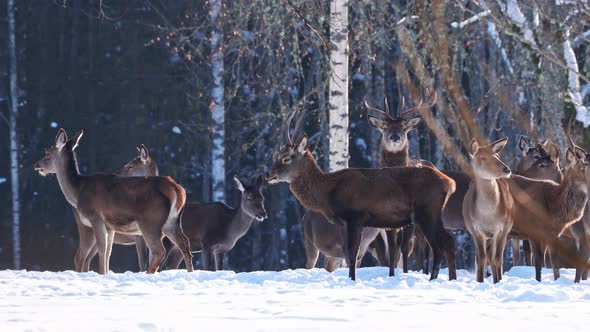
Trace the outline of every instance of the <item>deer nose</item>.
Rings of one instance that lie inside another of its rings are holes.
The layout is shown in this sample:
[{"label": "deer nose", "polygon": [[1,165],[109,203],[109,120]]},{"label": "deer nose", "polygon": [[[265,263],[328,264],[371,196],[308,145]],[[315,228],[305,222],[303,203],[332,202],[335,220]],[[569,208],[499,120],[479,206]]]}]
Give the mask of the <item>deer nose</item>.
[{"label": "deer nose", "polygon": [[390,140],[395,141],[399,141],[401,138],[399,134],[395,133],[390,135]]},{"label": "deer nose", "polygon": [[503,169],[506,174],[510,174],[511,173],[511,169],[507,166],[504,166],[504,169]]}]

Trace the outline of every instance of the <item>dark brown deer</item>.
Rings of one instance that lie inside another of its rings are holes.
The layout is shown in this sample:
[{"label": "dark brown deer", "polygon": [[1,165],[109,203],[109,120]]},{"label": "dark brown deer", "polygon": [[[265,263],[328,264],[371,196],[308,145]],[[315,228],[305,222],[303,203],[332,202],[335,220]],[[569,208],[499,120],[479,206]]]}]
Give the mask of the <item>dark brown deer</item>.
[{"label": "dark brown deer", "polygon": [[[223,269],[223,260],[224,254],[230,251],[235,246],[236,242],[246,234],[254,221],[261,222],[268,217],[264,207],[264,198],[261,190],[263,182],[263,176],[258,176],[253,184],[247,184],[234,175],[235,186],[242,192],[240,204],[236,209],[219,202],[202,204],[198,203],[186,203],[183,218],[183,229],[190,241],[191,250],[195,252],[202,251],[203,269],[214,271]],[[182,254],[178,248],[173,248],[165,264],[167,268],[177,268],[181,262]]]},{"label": "dark brown deer", "polygon": [[82,135],[82,131],[69,140],[64,129],[59,129],[54,145],[46,151],[45,156],[35,164],[35,168],[41,175],[56,174],[61,189],[68,202],[78,210],[82,223],[86,226],[92,227],[99,251],[99,274],[106,274],[109,270],[109,261],[115,232],[143,236],[150,251],[151,259],[147,273],[155,273],[166,253],[161,240],[165,235],[182,250],[188,271],[192,271],[191,255],[188,240],[182,231],[180,224],[186,196],[184,189],[169,177],[120,177],[113,174],[97,174],[85,176],[79,174],[75,150]]},{"label": "dark brown deer", "polygon": [[[516,174],[535,179],[550,180],[560,183],[563,177],[560,167],[560,152],[558,147],[547,139],[534,145],[533,146],[528,138],[521,136],[518,145],[521,152],[522,156],[517,165],[517,170]],[[520,239],[516,238],[510,238],[513,256],[513,265],[517,265],[520,260]],[[532,265],[532,252],[529,240],[523,238],[523,247],[525,255],[525,263],[528,267]]]},{"label": "dark brown deer", "polygon": [[[95,237],[92,228],[84,225],[77,210],[74,206],[73,209],[74,216],[78,230],[79,238],[79,245],[74,258],[75,271],[80,272],[88,272],[90,264],[93,258],[98,252]],[[150,156],[146,147],[143,144],[137,147],[138,155],[113,174],[124,177],[143,176],[158,176],[158,170],[155,162]],[[121,233],[115,233],[113,244],[130,245],[136,245],[139,267],[139,271],[146,271],[148,262],[147,255],[147,247],[142,236],[129,235]]]},{"label": "dark brown deer", "polygon": [[474,138],[470,143],[469,152],[474,178],[464,198],[463,213],[466,227],[473,239],[476,251],[476,278],[477,282],[483,282],[488,261],[491,267],[494,283],[499,282],[502,278],[503,267],[502,262],[504,250],[509,232],[512,228],[513,222],[512,210],[514,203],[509,191],[508,184],[503,180],[511,176],[511,169],[500,160],[499,155],[507,142],[507,138],[502,138],[488,145],[480,146]]},{"label": "dark brown deer", "polygon": [[[544,248],[547,248],[553,267],[554,278],[558,280],[560,263],[558,254],[559,238],[569,227],[577,222],[582,218],[588,198],[588,190],[585,173],[587,163],[585,151],[575,145],[571,139],[568,126],[567,134],[571,147],[566,150],[566,170],[561,183],[545,180],[535,180],[520,176],[514,176],[507,182],[515,204],[513,211],[514,224],[512,232],[520,237],[529,238],[532,245],[536,275],[536,280],[541,281],[541,269],[544,262]],[[579,257],[572,257],[580,272],[587,266],[587,261],[583,262]]]},{"label": "dark brown deer", "polygon": [[[410,159],[409,152],[409,140],[408,135],[410,131],[417,128],[422,120],[418,117],[407,119],[408,115],[429,109],[436,104],[436,93],[433,93],[426,103],[420,103],[414,107],[406,109],[403,99],[397,116],[392,116],[385,101],[386,110],[384,111],[365,103],[366,107],[380,115],[380,118],[369,115],[368,119],[370,124],[382,133],[380,144],[381,167],[404,166],[418,166],[426,165],[434,167],[429,161],[420,159]],[[421,232],[415,230],[412,224],[401,229],[397,236],[396,247],[389,250],[396,253],[393,259],[394,265],[398,263],[397,253],[401,252],[402,264],[404,273],[408,272],[408,256],[412,246],[408,243],[414,239],[416,249],[415,256],[418,268],[423,267],[423,272],[428,274],[428,265],[422,262],[428,262],[430,251]],[[469,177],[465,173],[449,171],[444,173],[456,182],[456,191],[450,198],[443,211],[443,224],[450,229],[465,229],[462,213],[462,202],[470,181]],[[391,232],[388,236],[390,243],[395,236]]]},{"label": "dark brown deer", "polygon": [[[454,240],[442,225],[441,212],[448,198],[456,190],[454,181],[432,167],[396,167],[376,169],[346,169],[335,172],[325,173],[320,169],[308,148],[308,139],[305,134],[296,145],[289,133],[290,122],[294,113],[288,119],[286,129],[287,143],[280,148],[267,175],[267,180],[272,184],[283,182],[289,183],[292,192],[303,206],[314,211],[321,213],[328,221],[342,226],[345,243],[346,262],[349,267],[349,277],[354,281],[361,237],[363,227],[375,227],[388,229],[399,228],[411,222],[419,224],[433,251],[433,268],[431,274],[431,279],[437,278],[440,266],[442,252],[446,253],[449,264],[449,279],[456,279]],[[299,125],[301,117],[295,127],[295,134]]]}]

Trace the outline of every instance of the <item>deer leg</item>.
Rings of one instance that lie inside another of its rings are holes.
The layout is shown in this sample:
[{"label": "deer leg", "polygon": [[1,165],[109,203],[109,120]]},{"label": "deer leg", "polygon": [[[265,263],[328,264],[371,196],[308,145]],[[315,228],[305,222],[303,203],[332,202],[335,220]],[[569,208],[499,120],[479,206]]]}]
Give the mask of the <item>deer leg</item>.
[{"label": "deer leg", "polygon": [[93,245],[91,249],[84,262],[84,266],[83,271],[88,272],[90,269],[90,265],[95,256],[98,254],[98,250],[94,236],[92,241]]},{"label": "deer leg", "polygon": [[325,262],[325,267],[326,271],[330,272],[330,273],[334,271],[339,267],[341,266],[342,260],[341,258],[335,257],[326,257]]},{"label": "deer leg", "polygon": [[138,258],[139,270],[141,272],[145,272],[147,268],[148,260],[148,253],[147,246],[142,236],[136,236],[135,238],[135,242],[136,250]]},{"label": "deer leg", "polygon": [[541,280],[541,272],[544,261],[544,253],[543,246],[539,245],[541,244],[537,242],[530,242],[532,251],[534,256],[535,275],[535,279],[540,282]]},{"label": "deer leg", "polygon": [[115,231],[113,230],[107,229],[107,237],[106,258],[106,268],[107,274],[110,269],[110,259],[112,252],[112,247],[113,247]]},{"label": "deer leg", "polygon": [[533,251],[531,247],[531,243],[530,240],[523,240],[523,249],[525,257],[525,265],[528,266],[532,266],[533,264]]},{"label": "deer leg", "polygon": [[348,259],[347,263],[349,267],[349,277],[352,280],[356,280],[356,263],[359,252],[360,245],[362,233],[362,225],[357,218],[357,220],[347,221],[346,227],[347,235],[346,251]]},{"label": "deer leg", "polygon": [[516,266],[519,265],[520,259],[520,240],[518,239],[510,239],[511,246],[512,252],[512,266]]},{"label": "deer leg", "polygon": [[496,274],[494,277],[494,284],[502,280],[503,272],[503,258],[507,240],[507,232],[504,234],[500,234],[500,236],[496,239],[494,256],[493,257],[493,263],[496,267]]},{"label": "deer leg", "polygon": [[201,255],[202,255],[202,260],[203,270],[208,271],[212,271],[212,265],[213,252],[211,248],[203,248]]},{"label": "deer leg", "polygon": [[560,277],[560,273],[559,269],[560,267],[560,263],[557,248],[557,243],[552,243],[547,246],[547,250],[550,258],[553,272],[554,276],[554,280],[556,280]]},{"label": "deer leg", "polygon": [[403,271],[404,273],[408,273],[408,262],[409,256],[411,252],[411,243],[414,230],[413,225],[408,225],[403,227],[401,231],[401,247]]},{"label": "deer leg", "polygon": [[376,238],[371,244],[369,251],[374,258],[378,261],[381,266],[387,266],[389,261],[388,250],[388,245],[386,236],[384,232],[380,231]]},{"label": "deer leg", "polygon": [[89,272],[86,263],[89,255],[95,246],[95,242],[96,240],[92,228],[86,226],[82,224],[81,217],[76,209],[73,209],[75,219],[79,237],[79,244],[78,248],[74,257],[74,264],[76,272]]},{"label": "deer leg", "polygon": [[108,257],[107,252],[108,254],[107,244],[108,246],[108,232],[105,224],[96,218],[96,219],[91,220],[92,227],[94,234],[98,251],[99,257],[99,274],[105,275],[108,271],[108,262],[107,264]]},{"label": "deer leg", "polygon": [[218,251],[219,252],[215,252],[215,270],[220,271],[224,270],[223,269],[223,264],[224,252]]},{"label": "deer leg", "polygon": [[386,233],[386,237],[388,246],[389,258],[389,276],[391,277],[395,275],[395,267],[397,263],[396,257],[397,255],[397,230],[387,230]]},{"label": "deer leg", "polygon": [[480,234],[472,234],[473,239],[476,252],[476,282],[484,282],[485,276],[485,271],[487,263],[487,255],[486,251],[485,238]]},{"label": "deer leg", "polygon": [[166,270],[167,269],[178,269],[182,260],[183,260],[183,255],[181,251],[176,246],[172,246],[167,252],[168,252],[166,260],[163,264]]},{"label": "deer leg", "polygon": [[304,245],[306,257],[306,269],[310,269],[314,268],[317,262],[319,255],[319,251],[318,249],[313,242],[313,240],[308,238],[308,236],[304,235]]},{"label": "deer leg", "polygon": [[163,231],[164,235],[166,235],[177,248],[182,252],[186,268],[189,273],[193,271],[192,259],[192,255],[190,251],[190,247],[189,240],[186,236],[182,231],[177,222],[173,224],[164,226]]}]

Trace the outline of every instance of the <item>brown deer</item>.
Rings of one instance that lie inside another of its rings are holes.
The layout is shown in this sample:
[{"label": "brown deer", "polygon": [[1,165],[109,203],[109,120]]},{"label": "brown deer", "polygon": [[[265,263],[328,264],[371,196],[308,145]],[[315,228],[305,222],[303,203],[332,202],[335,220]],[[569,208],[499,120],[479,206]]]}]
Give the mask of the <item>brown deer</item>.
[{"label": "brown deer", "polygon": [[[261,190],[263,182],[263,176],[258,176],[253,184],[247,184],[234,175],[235,186],[242,192],[239,208],[232,208],[220,202],[202,204],[198,203],[186,203],[183,218],[183,229],[190,241],[190,247],[193,252],[202,251],[203,269],[214,271],[223,269],[223,260],[224,254],[230,251],[235,246],[236,242],[246,234],[254,221],[261,222],[268,217],[264,205],[264,198]],[[165,264],[166,268],[178,268],[182,258],[182,254],[179,249],[175,247],[170,252]]]},{"label": "brown deer", "polygon": [[[566,170],[561,183],[545,180],[535,180],[521,176],[515,175],[507,182],[515,205],[513,211],[514,226],[512,232],[520,237],[530,238],[534,255],[535,273],[536,280],[541,281],[541,269],[544,262],[543,255],[546,247],[552,262],[554,278],[558,280],[560,263],[558,254],[559,238],[569,227],[577,222],[582,218],[588,198],[588,189],[585,173],[588,162],[586,158],[586,152],[575,145],[571,139],[568,125],[567,134],[571,146],[566,150]],[[579,257],[572,257],[580,272],[587,266],[587,261],[583,262]]]},{"label": "brown deer", "polygon": [[[379,114],[381,118],[369,115],[368,119],[370,124],[382,133],[380,144],[381,167],[404,166],[420,166],[425,165],[435,167],[430,161],[419,159],[410,159],[409,152],[409,140],[408,135],[410,131],[417,128],[422,120],[418,117],[407,119],[408,115],[429,109],[435,105],[437,96],[434,92],[425,103],[421,103],[406,110],[403,98],[397,116],[392,116],[386,101],[386,110],[384,111],[372,106],[365,102],[366,108]],[[389,250],[396,253],[393,259],[394,265],[398,263],[397,253],[401,252],[402,264],[404,273],[408,272],[408,256],[411,251],[410,241],[414,241],[416,263],[418,268],[422,267],[423,272],[427,274],[428,270],[428,258],[430,251],[422,234],[419,230],[415,230],[412,224],[401,229],[397,236],[397,241],[391,241],[394,237],[393,233],[388,234],[389,241],[395,243],[396,247]],[[444,172],[456,182],[456,191],[450,198],[443,211],[443,223],[447,229],[465,229],[462,213],[463,198],[467,190],[470,180],[468,176],[461,172]]]},{"label": "brown deer", "polygon": [[508,184],[503,180],[511,176],[511,169],[500,160],[499,155],[507,142],[507,138],[502,138],[488,145],[480,146],[474,138],[470,143],[469,152],[474,178],[464,198],[463,213],[466,227],[473,239],[476,251],[476,279],[479,283],[484,281],[485,271],[488,261],[491,267],[494,284],[502,280],[502,259],[508,236],[513,224],[512,211],[514,204],[508,188]]},{"label": "brown deer", "polygon": [[[98,252],[95,237],[92,228],[84,225],[76,208],[72,207],[78,231],[79,237],[79,245],[74,258],[75,271],[79,272],[88,272],[90,264],[93,258]],[[150,156],[146,147],[143,144],[137,147],[138,155],[113,174],[124,177],[145,176],[158,176],[158,169],[156,163]],[[146,271],[148,262],[146,253],[147,247],[142,236],[129,235],[122,233],[115,233],[113,244],[135,245],[136,247],[140,271]]]},{"label": "brown deer", "polygon": [[[560,154],[559,148],[547,139],[534,145],[533,146],[527,137],[521,135],[518,146],[522,154],[522,156],[517,165],[516,170],[516,174],[535,179],[550,180],[560,183],[562,179],[563,175],[561,171],[559,162]],[[513,265],[517,265],[520,260],[520,239],[516,238],[510,238],[513,256]],[[523,238],[523,247],[525,255],[525,263],[528,267],[532,265],[532,252],[529,240]]]},{"label": "brown deer", "polygon": [[[354,281],[356,277],[356,265],[363,227],[375,227],[389,229],[402,227],[411,222],[419,224],[433,251],[433,267],[430,279],[436,279],[440,268],[441,256],[445,252],[449,265],[449,279],[456,279],[454,240],[442,225],[441,212],[448,198],[456,190],[454,181],[437,170],[427,166],[421,168],[413,167],[396,167],[376,169],[346,169],[335,172],[325,173],[320,169],[308,148],[308,139],[305,133],[296,145],[289,133],[290,122],[295,113],[288,118],[286,129],[287,143],[282,146],[275,157],[267,175],[270,184],[288,182],[292,192],[303,206],[314,211],[321,213],[328,221],[342,226],[345,243],[346,262],[349,267],[349,277]],[[301,120],[301,116],[295,127],[295,134]]]},{"label": "brown deer", "polygon": [[46,151],[45,156],[35,164],[35,168],[41,175],[56,174],[61,189],[68,202],[78,210],[82,224],[92,227],[99,252],[99,274],[106,274],[109,270],[109,261],[115,232],[143,236],[150,251],[151,258],[147,273],[155,273],[166,253],[162,243],[162,239],[165,235],[182,250],[188,271],[193,271],[188,240],[181,230],[181,218],[186,196],[184,189],[169,177],[120,177],[113,174],[97,174],[85,176],[79,174],[75,150],[84,131],[81,131],[69,140],[66,132],[60,128],[56,137],[54,145]]}]

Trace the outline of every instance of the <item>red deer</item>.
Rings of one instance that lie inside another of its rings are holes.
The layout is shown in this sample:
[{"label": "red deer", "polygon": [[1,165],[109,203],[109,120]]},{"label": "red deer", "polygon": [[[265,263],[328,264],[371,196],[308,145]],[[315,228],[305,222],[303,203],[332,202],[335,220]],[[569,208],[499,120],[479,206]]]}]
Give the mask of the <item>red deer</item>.
[{"label": "red deer", "polygon": [[[521,152],[522,156],[517,165],[517,170],[516,174],[535,179],[550,180],[560,183],[563,176],[561,171],[559,162],[560,154],[559,148],[554,144],[547,140],[540,142],[533,146],[528,138],[521,136],[518,145]],[[516,238],[511,238],[511,242],[513,257],[513,265],[517,265],[520,260],[520,239]],[[532,253],[529,240],[523,238],[523,247],[525,255],[525,264],[529,266],[532,265]],[[536,161],[543,160],[540,162]]]},{"label": "red deer", "polygon": [[[74,260],[75,270],[78,272],[88,272],[90,263],[98,251],[94,234],[92,227],[85,226],[82,222],[77,209],[72,207],[79,235],[79,245]],[[143,144],[137,147],[138,152],[138,156],[130,161],[119,170],[113,174],[124,177],[143,176],[158,176],[158,170],[155,162],[150,156],[146,147]],[[122,233],[115,233],[114,240],[114,244],[131,245],[136,245],[136,247],[140,271],[146,271],[148,262],[146,253],[147,248],[142,236],[127,235]]]},{"label": "red deer", "polygon": [[[261,189],[263,182],[263,177],[259,176],[253,184],[247,184],[234,175],[235,186],[242,192],[239,208],[232,208],[220,202],[202,204],[198,203],[186,203],[183,217],[183,230],[189,239],[191,250],[195,252],[202,251],[203,269],[214,271],[223,269],[223,260],[224,254],[230,251],[239,239],[245,235],[254,221],[261,222],[268,217],[264,205],[264,199]],[[182,258],[180,250],[176,247],[171,250],[165,264],[166,268],[178,268]]]},{"label": "red deer", "polygon": [[507,138],[502,138],[488,145],[480,146],[474,138],[470,143],[469,152],[474,178],[464,198],[463,213],[466,227],[473,239],[476,251],[476,279],[479,283],[484,281],[485,271],[488,261],[491,267],[494,284],[502,280],[502,261],[508,235],[512,227],[513,222],[512,211],[514,203],[509,191],[508,184],[503,180],[511,176],[511,169],[500,160],[499,155],[507,142]]},{"label": "red deer", "polygon": [[[368,117],[369,123],[383,134],[380,143],[381,167],[406,166],[420,166],[425,165],[435,167],[430,161],[419,159],[410,159],[409,152],[409,142],[408,133],[419,126],[421,119],[417,117],[409,119],[405,118],[410,114],[431,108],[436,102],[436,93],[433,93],[426,103],[421,103],[409,109],[405,108],[403,99],[397,116],[392,116],[386,103],[386,110],[384,111],[364,103],[368,109],[380,114],[382,118],[378,118],[370,115]],[[396,252],[393,259],[394,265],[398,262],[397,253],[401,253],[404,274],[408,271],[408,257],[411,247],[409,243],[415,238],[414,245],[416,249],[415,255],[418,268],[423,267],[423,273],[428,273],[428,258],[430,251],[422,234],[419,230],[415,230],[412,224],[400,230],[398,234],[395,248],[390,247],[390,252]],[[470,180],[468,176],[461,172],[444,172],[456,182],[456,191],[450,198],[443,211],[442,220],[447,229],[465,229],[462,212],[463,198],[467,190]],[[388,237],[392,243],[394,235],[390,233]]]},{"label": "red deer", "polygon": [[[289,183],[291,191],[303,206],[314,211],[321,213],[328,221],[342,226],[345,243],[346,262],[349,267],[349,278],[356,280],[356,265],[363,227],[375,227],[388,229],[399,228],[411,222],[419,224],[433,251],[433,267],[430,279],[436,279],[440,268],[441,256],[445,252],[449,265],[449,279],[456,279],[454,241],[451,235],[444,229],[441,219],[441,211],[446,202],[455,189],[454,181],[432,167],[396,167],[376,169],[346,169],[334,172],[324,173],[317,164],[308,147],[308,139],[305,133],[296,145],[288,131],[294,112],[288,119],[286,129],[287,143],[281,147],[274,159],[267,175],[270,184],[285,182]],[[294,129],[299,127],[300,117]]]},{"label": "red deer", "polygon": [[[512,232],[520,237],[525,237],[530,239],[534,253],[535,274],[536,280],[541,281],[541,269],[544,261],[543,256],[544,248],[547,248],[552,262],[554,278],[558,280],[560,263],[558,254],[559,238],[569,227],[581,219],[588,199],[587,195],[588,191],[585,174],[587,163],[585,151],[575,145],[571,139],[568,126],[567,134],[571,147],[566,150],[566,170],[561,183],[545,180],[535,180],[515,175],[508,182],[515,205],[513,211],[514,224]],[[587,267],[587,262],[583,262],[579,257],[571,257],[580,272]]]},{"label": "red deer", "polygon": [[35,164],[35,168],[41,175],[56,174],[61,189],[66,199],[72,206],[77,208],[83,224],[92,227],[99,251],[99,274],[106,274],[109,270],[109,261],[115,232],[133,235],[142,235],[149,249],[151,258],[147,273],[155,273],[166,253],[161,240],[165,235],[177,246],[181,248],[188,271],[193,271],[188,240],[181,230],[181,217],[186,197],[184,189],[169,177],[121,177],[111,174],[80,175],[77,163],[75,150],[84,131],[81,131],[69,140],[66,132],[60,128],[56,137],[54,145],[46,151],[45,156]]}]

